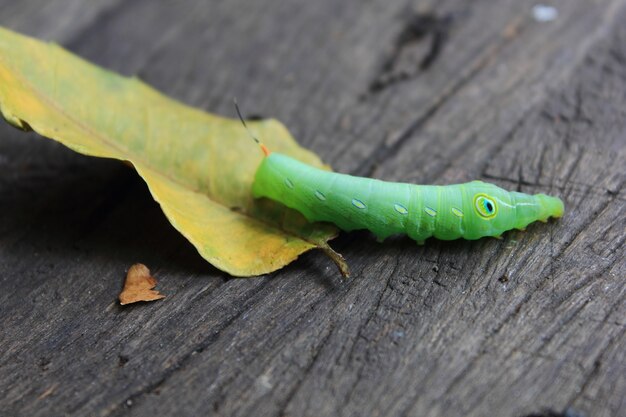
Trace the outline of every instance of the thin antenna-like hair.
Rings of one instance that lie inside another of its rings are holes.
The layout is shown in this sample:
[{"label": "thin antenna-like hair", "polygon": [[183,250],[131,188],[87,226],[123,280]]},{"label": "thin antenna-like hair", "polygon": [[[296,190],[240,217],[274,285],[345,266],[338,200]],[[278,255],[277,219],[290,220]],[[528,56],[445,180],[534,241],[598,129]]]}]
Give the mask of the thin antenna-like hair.
[{"label": "thin antenna-like hair", "polygon": [[234,97],[233,100],[238,117],[252,139],[258,144],[260,144],[260,143],[259,139],[254,136],[249,129],[243,117],[239,107],[238,104],[236,97]]},{"label": "thin antenna-like hair", "polygon": [[239,107],[238,104],[236,97],[233,97],[233,102],[238,116],[241,122],[251,138],[260,146],[262,151],[264,152],[265,156],[269,156],[270,152],[264,144],[262,144],[258,138],[254,136],[248,127],[243,117]]}]

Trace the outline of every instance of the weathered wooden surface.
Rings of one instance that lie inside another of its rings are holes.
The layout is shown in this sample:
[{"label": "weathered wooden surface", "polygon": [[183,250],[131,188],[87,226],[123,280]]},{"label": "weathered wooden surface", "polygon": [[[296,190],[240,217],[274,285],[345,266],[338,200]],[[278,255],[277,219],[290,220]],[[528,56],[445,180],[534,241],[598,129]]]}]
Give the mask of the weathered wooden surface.
[{"label": "weathered wooden surface", "polygon": [[[309,253],[276,275],[251,279],[231,279],[205,263],[169,224],[139,178],[122,164],[80,156],[48,140],[0,125],[0,416],[122,415],[325,416],[522,416],[546,410],[575,410],[587,416],[626,416],[625,262],[626,208],[623,188],[626,171],[626,0],[554,0],[558,19],[540,24],[531,17],[532,1],[297,1],[158,2],[151,1],[0,0],[0,25],[56,41],[88,59],[125,74],[136,74],[170,95],[213,112],[232,115],[231,97],[237,95],[248,113],[277,117],[299,138],[339,171],[387,179],[441,184],[480,178],[527,192],[550,192],[566,200],[566,215],[562,220],[507,234],[504,240],[429,242],[423,248],[404,238],[378,244],[366,232],[343,235],[334,244],[350,261],[354,278],[341,283],[332,264],[319,253]],[[127,267],[139,260],[150,267],[166,300],[122,308],[115,302]]]}]

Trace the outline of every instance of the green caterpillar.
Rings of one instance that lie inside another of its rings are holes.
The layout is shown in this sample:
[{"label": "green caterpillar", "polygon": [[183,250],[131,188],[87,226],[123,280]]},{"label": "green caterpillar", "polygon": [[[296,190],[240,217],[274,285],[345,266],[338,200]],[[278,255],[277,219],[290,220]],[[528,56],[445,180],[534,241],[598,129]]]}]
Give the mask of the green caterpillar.
[{"label": "green caterpillar", "polygon": [[499,237],[505,231],[513,229],[523,229],[529,224],[538,220],[545,222],[550,217],[560,218],[563,214],[564,206],[560,199],[543,194],[530,195],[517,192],[509,192],[495,185],[479,181],[445,186],[423,185],[390,182],[329,172],[309,166],[285,155],[266,151],[266,155],[256,173],[252,192],[255,198],[266,197],[279,202],[302,213],[310,221],[324,221],[333,223],[345,231],[368,229],[381,241],[393,234],[406,234],[421,245],[430,236],[447,241],[460,238],[473,240],[488,236]]},{"label": "green caterpillar", "polygon": [[[330,172],[315,168],[282,154],[270,152],[258,139],[251,135],[266,155],[256,173],[252,191],[255,198],[267,197],[302,213],[310,222],[323,221],[333,223],[346,232],[363,228],[370,231],[381,241],[394,234],[406,234],[420,245],[429,237],[447,240],[462,238],[472,240],[489,236],[498,238],[506,231],[513,229],[524,230],[527,225],[536,221],[546,222],[549,217],[560,218],[564,211],[564,203],[558,198],[542,194],[529,195],[517,192],[509,192],[495,185],[479,181],[445,186],[423,185],[390,182]],[[236,105],[241,122],[247,127]]]}]

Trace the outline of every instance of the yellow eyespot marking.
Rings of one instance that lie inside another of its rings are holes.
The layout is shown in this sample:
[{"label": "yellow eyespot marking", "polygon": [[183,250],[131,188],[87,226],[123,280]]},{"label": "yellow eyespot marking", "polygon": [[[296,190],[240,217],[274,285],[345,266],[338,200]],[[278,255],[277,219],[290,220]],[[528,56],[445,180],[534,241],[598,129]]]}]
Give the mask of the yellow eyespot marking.
[{"label": "yellow eyespot marking", "polygon": [[484,194],[477,194],[474,198],[474,206],[479,215],[484,218],[490,219],[496,216],[497,212],[497,206],[495,200]]},{"label": "yellow eyespot marking", "polygon": [[460,218],[462,218],[464,216],[463,212],[459,209],[454,207],[452,208],[451,209],[452,213],[456,216]]},{"label": "yellow eyespot marking", "polygon": [[361,209],[365,209],[366,207],[366,205],[361,201],[357,199],[352,199],[352,203],[356,208]]},{"label": "yellow eyespot marking", "polygon": [[326,199],[325,195],[319,191],[316,190],[314,194],[320,201],[325,201]]},{"label": "yellow eyespot marking", "polygon": [[287,178],[284,181],[285,184],[288,188],[293,189],[294,187],[294,183],[293,185],[292,181]]},{"label": "yellow eyespot marking", "polygon": [[433,209],[429,207],[425,207],[424,210],[429,216],[433,217],[437,215],[437,212]]},{"label": "yellow eyespot marking", "polygon": [[407,208],[401,205],[396,203],[395,205],[394,203],[394,209],[399,213],[403,215],[409,214]]}]

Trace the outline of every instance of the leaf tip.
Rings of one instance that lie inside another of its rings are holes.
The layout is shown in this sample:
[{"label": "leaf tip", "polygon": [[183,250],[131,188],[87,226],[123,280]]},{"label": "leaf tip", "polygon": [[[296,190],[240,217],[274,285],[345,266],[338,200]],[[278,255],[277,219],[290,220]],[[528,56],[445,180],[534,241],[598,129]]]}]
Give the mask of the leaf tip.
[{"label": "leaf tip", "polygon": [[343,256],[339,253],[334,250],[329,246],[327,242],[317,242],[320,248],[335,264],[338,268],[341,274],[344,279],[348,279],[350,276],[350,270],[347,262]]}]

